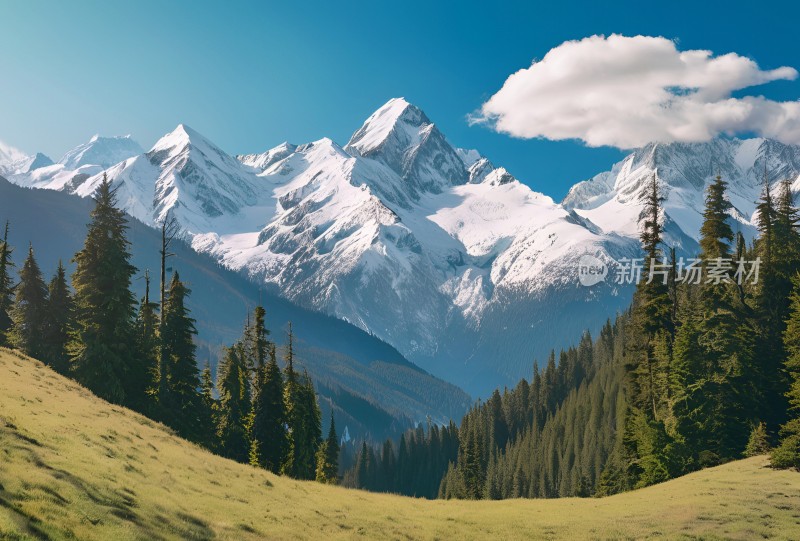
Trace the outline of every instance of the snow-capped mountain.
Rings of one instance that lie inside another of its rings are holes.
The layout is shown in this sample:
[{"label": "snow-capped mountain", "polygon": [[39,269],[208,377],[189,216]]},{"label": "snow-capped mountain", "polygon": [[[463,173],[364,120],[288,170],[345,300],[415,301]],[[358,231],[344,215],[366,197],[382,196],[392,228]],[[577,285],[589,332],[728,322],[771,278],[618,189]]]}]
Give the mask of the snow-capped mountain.
[{"label": "snow-capped mountain", "polygon": [[63,165],[66,170],[75,170],[86,165],[96,165],[107,168],[135,155],[142,153],[143,149],[130,136],[112,137],[103,137],[94,134],[90,141],[75,148],[66,153],[58,163]]},{"label": "snow-capped mountain", "polygon": [[[730,183],[734,218],[746,234],[753,236],[752,216],[766,158],[771,179],[796,174],[800,169],[800,149],[764,140],[719,140],[697,145],[651,145],[636,151],[608,171],[576,185],[562,203],[534,191],[476,151],[455,148],[421,110],[402,99],[393,99],[369,117],[344,147],[328,139],[300,145],[285,143],[260,154],[233,157],[184,124],[159,140],[149,152],[131,156],[110,167],[77,162],[73,172],[60,163],[59,181],[42,182],[44,167],[11,177],[18,184],[70,191],[88,197],[106,173],[117,186],[120,200],[126,211],[146,224],[157,226],[169,212],[177,218],[194,249],[203,252],[296,303],[344,319],[390,343],[414,363],[479,395],[529,375],[534,358],[544,361],[550,349],[572,344],[585,328],[595,329],[629,303],[632,288],[616,286],[611,278],[589,288],[578,285],[578,260],[587,253],[606,261],[638,255],[639,193],[654,170],[665,184],[668,241],[688,253],[695,253],[705,186],[718,170]],[[88,167],[97,167],[90,175],[82,172]]]},{"label": "snow-capped mountain", "polygon": [[52,164],[51,160],[43,154],[39,153],[29,156],[19,150],[0,141],[0,175],[4,175],[8,176],[16,174],[26,174],[38,168],[47,166]]},{"label": "snow-capped mountain", "polygon": [[614,231],[627,236],[636,235],[638,214],[641,209],[637,199],[653,174],[657,174],[664,187],[664,210],[667,232],[665,241],[692,255],[697,252],[706,186],[719,173],[728,183],[727,195],[733,206],[730,212],[734,229],[742,232],[748,240],[755,236],[757,229],[755,219],[756,205],[762,191],[765,173],[773,187],[783,179],[791,179],[794,193],[800,192],[800,147],[788,145],[766,139],[755,138],[746,140],[732,139],[718,139],[705,143],[651,144],[637,150],[615,165],[612,170],[575,185],[562,202],[563,206],[590,220],[604,231]]},{"label": "snow-capped mountain", "polygon": [[13,182],[30,187],[72,191],[89,176],[94,175],[119,162],[143,152],[140,146],[128,136],[122,137],[102,137],[96,134],[89,141],[69,151],[56,163],[41,154],[26,156],[17,162],[17,167],[4,170],[4,175]]}]

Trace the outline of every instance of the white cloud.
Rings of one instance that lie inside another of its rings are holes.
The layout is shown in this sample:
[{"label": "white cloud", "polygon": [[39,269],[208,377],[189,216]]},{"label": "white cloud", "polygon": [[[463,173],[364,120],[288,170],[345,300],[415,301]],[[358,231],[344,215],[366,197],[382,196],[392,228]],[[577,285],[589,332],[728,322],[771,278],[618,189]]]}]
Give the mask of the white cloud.
[{"label": "white cloud", "polygon": [[717,135],[753,132],[789,143],[800,143],[800,101],[779,102],[756,96],[733,98],[733,92],[777,80],[795,80],[799,74],[794,68],[786,67],[764,71],[752,60],[732,53],[714,57],[711,51],[697,50],[678,51],[674,42],[662,37],[591,36],[579,41],[568,41],[549,51],[542,60],[509,76],[502,88],[485,103],[472,121],[489,123],[495,130],[521,138],[580,139],[590,146],[638,147],[650,142],[695,142],[707,140]]}]

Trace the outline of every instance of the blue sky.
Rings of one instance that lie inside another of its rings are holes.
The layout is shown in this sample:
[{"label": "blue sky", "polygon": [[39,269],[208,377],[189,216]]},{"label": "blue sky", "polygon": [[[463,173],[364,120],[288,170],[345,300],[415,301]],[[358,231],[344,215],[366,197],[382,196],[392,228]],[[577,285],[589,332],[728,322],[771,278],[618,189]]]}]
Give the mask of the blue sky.
[{"label": "blue sky", "polygon": [[[582,142],[520,139],[496,132],[484,125],[469,125],[466,118],[501,88],[507,77],[563,42],[603,34],[663,36],[675,40],[680,49],[709,49],[717,55],[732,52],[755,60],[763,70],[786,66],[800,68],[796,27],[800,12],[796,2],[620,2],[611,7],[604,2],[567,3],[371,2],[53,2],[0,0],[0,51],[0,139],[27,152],[42,151],[54,158],[98,132],[105,135],[130,134],[145,147],[184,121],[231,153],[260,152],[285,140],[300,143],[328,136],[343,144],[371,112],[392,97],[403,96],[423,109],[455,145],[475,148],[537,190],[560,199],[572,183],[606,169],[625,153],[610,147],[588,148]],[[800,81],[779,81],[746,90],[776,100],[798,100]]]}]

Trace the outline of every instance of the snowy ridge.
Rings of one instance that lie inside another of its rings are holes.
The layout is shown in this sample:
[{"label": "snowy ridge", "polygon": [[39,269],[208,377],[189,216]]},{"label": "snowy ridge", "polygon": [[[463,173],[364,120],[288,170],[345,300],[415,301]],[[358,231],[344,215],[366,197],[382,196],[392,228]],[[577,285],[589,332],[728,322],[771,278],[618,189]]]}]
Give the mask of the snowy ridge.
[{"label": "snowy ridge", "polygon": [[629,236],[635,235],[638,215],[641,209],[638,199],[648,180],[656,173],[664,188],[664,212],[667,225],[666,242],[682,249],[688,253],[696,253],[704,204],[705,188],[718,173],[728,182],[727,196],[732,204],[731,221],[734,231],[741,231],[749,241],[758,232],[755,220],[756,205],[762,190],[765,167],[772,186],[785,179],[792,180],[794,193],[800,192],[800,147],[787,145],[766,139],[756,138],[746,140],[732,139],[718,139],[705,143],[651,144],[637,150],[613,167],[611,171],[597,175],[593,179],[576,184],[562,202],[563,206],[574,210],[606,231],[613,231]]},{"label": "snowy ridge", "polygon": [[39,154],[27,158],[29,166],[15,169],[10,175],[12,182],[29,187],[71,191],[87,178],[128,158],[138,155],[143,151],[139,145],[128,136],[122,137],[103,137],[96,134],[87,142],[69,151],[55,164],[46,156]]},{"label": "snowy ridge", "polygon": [[0,175],[9,176],[20,174],[25,174],[35,169],[46,166],[51,165],[52,161],[48,157],[43,154],[39,153],[29,156],[17,149],[0,141]]},{"label": "snowy ridge", "polygon": [[96,165],[103,168],[107,168],[135,155],[141,154],[143,150],[130,136],[118,137],[102,137],[96,134],[88,142],[73,149],[66,153],[58,162],[67,170],[75,170],[86,165]]},{"label": "snowy ridge", "polygon": [[544,360],[550,348],[570,345],[585,328],[595,329],[628,304],[632,288],[616,286],[611,279],[590,288],[578,286],[577,267],[580,256],[589,253],[607,262],[638,255],[639,195],[654,171],[664,183],[667,242],[692,255],[696,251],[704,188],[718,170],[729,181],[735,226],[751,238],[754,233],[752,219],[765,162],[774,181],[790,176],[800,189],[800,149],[765,140],[721,139],[702,144],[648,145],[588,181],[576,184],[561,204],[532,190],[473,150],[455,149],[421,110],[399,97],[388,102],[365,121],[344,147],[327,138],[301,145],[285,143],[262,153],[232,157],[188,126],[180,125],[148,150],[109,165],[81,163],[76,170],[67,170],[62,162],[11,177],[15,183],[91,195],[105,172],[115,184],[124,209],[146,224],[157,226],[169,212],[176,217],[195,250],[211,254],[224,264],[296,303],[346,320],[385,340],[422,367],[479,395],[529,375],[533,359]]}]

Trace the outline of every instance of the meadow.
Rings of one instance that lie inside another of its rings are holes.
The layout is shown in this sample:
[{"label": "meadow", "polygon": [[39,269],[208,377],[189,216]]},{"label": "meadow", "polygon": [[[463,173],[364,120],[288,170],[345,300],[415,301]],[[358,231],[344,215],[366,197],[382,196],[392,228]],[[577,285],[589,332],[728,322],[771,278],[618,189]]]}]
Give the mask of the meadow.
[{"label": "meadow", "polygon": [[78,384],[53,372],[42,364],[10,350],[0,349],[0,539],[78,539],[85,540],[186,539],[687,539],[800,539],[800,472],[769,469],[767,456],[729,463],[648,488],[606,498],[485,501],[432,501],[366,492],[284,478],[216,456],[175,436],[169,429],[142,416],[100,400]]}]

